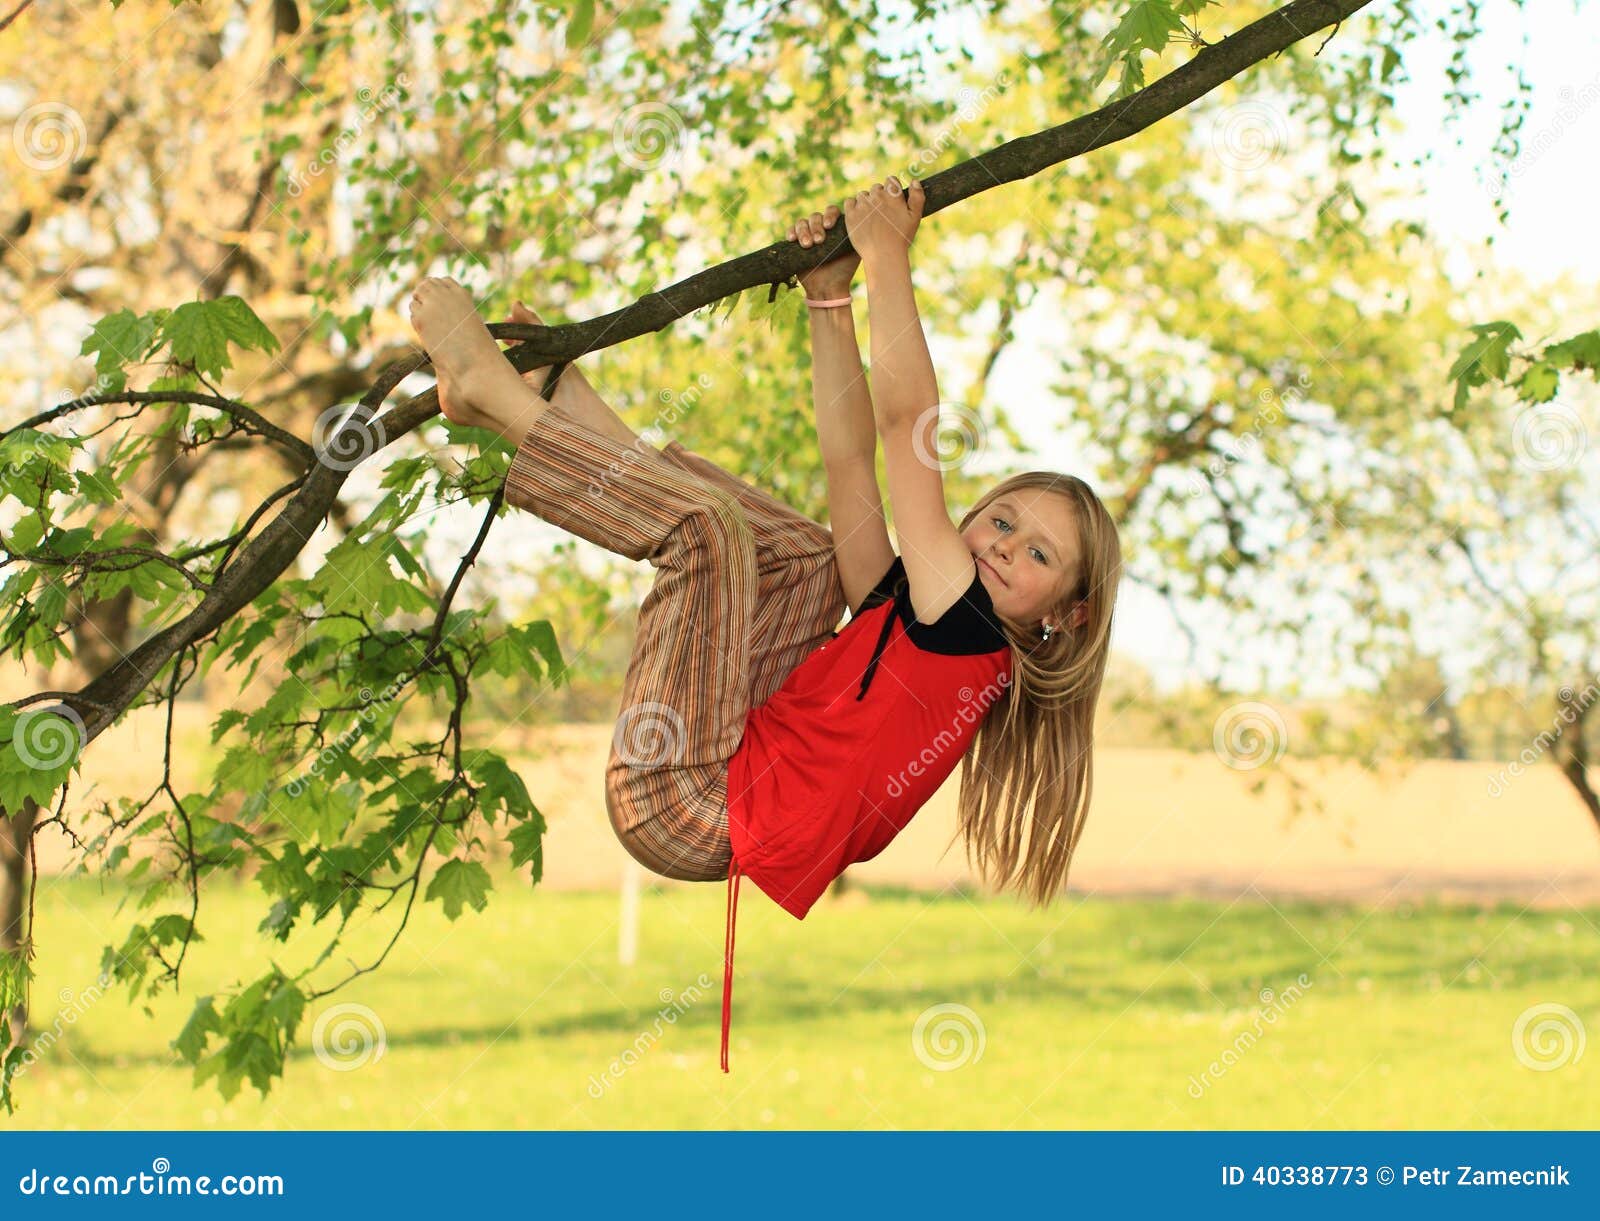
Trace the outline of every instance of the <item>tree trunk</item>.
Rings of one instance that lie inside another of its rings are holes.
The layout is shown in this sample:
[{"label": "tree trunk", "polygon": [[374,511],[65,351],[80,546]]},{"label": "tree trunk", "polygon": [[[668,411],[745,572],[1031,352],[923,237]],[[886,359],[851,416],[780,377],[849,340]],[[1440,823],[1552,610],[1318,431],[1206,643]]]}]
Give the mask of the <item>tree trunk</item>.
[{"label": "tree trunk", "polygon": [[[25,801],[20,811],[12,815],[0,810],[0,950],[15,951],[22,947],[27,903],[29,848],[38,810],[37,804],[30,799]],[[22,1044],[28,1029],[27,1005],[19,1003],[6,1015],[10,1028],[11,1044]]]}]

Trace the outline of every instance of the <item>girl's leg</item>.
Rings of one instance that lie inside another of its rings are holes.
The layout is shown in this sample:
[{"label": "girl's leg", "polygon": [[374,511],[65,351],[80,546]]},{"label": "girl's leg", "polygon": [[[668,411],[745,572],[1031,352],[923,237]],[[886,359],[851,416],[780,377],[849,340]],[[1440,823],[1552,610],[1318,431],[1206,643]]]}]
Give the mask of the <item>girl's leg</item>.
[{"label": "girl's leg", "polygon": [[750,644],[757,589],[755,541],[737,498],[658,458],[654,459],[577,421],[553,405],[535,416],[514,455],[504,484],[507,502],[630,560],[647,559],[659,573],[640,607],[636,642],[624,679],[620,716],[606,767],[605,797],[614,830],[631,855],[658,874],[690,880],[724,880],[731,860],[726,809],[727,762],[742,739],[748,709]]},{"label": "girl's leg", "polygon": [[[574,363],[566,366],[549,400],[589,428],[638,448],[649,455],[659,457],[661,452],[642,440],[595,390],[579,367]],[[516,302],[511,311],[511,321],[543,325],[543,318],[520,302]],[[541,394],[550,366],[542,366],[530,370],[522,375],[525,382]],[[512,341],[507,348],[517,346],[518,341]]]},{"label": "girl's leg", "polygon": [[[420,282],[411,301],[410,318],[424,348],[429,354],[437,380],[441,412],[453,422],[490,429],[516,444],[540,414],[552,405],[541,396],[542,376],[537,387],[516,372],[478,314],[468,291],[452,278],[430,277]],[[586,381],[569,366],[553,394],[584,425],[638,451],[640,455],[660,460],[659,452],[639,438],[588,386]],[[527,319],[538,321],[528,310]]]},{"label": "girl's leg", "polygon": [[832,531],[673,439],[662,448],[662,458],[735,495],[745,513],[755,539],[758,586],[750,665],[750,705],[765,703],[800,662],[829,639],[848,606],[838,573]]}]

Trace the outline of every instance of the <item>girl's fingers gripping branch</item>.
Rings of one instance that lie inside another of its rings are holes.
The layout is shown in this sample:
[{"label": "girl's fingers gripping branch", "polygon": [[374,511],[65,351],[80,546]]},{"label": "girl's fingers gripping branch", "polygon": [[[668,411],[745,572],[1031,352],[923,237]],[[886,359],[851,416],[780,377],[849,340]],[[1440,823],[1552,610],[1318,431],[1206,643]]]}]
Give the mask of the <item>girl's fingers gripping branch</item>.
[{"label": "girl's fingers gripping branch", "polygon": [[909,188],[904,187],[896,176],[857,193],[845,203],[845,213],[853,244],[863,253],[909,247],[919,224],[925,201],[925,193],[920,181],[913,180]]},{"label": "girl's fingers gripping branch", "polygon": [[[847,246],[819,266],[799,275],[799,282],[811,298],[831,298],[847,295],[860,260],[857,252]],[[844,214],[839,205],[831,204],[824,209],[801,218],[786,231],[786,238],[799,243],[804,248],[809,249],[819,245]]]}]

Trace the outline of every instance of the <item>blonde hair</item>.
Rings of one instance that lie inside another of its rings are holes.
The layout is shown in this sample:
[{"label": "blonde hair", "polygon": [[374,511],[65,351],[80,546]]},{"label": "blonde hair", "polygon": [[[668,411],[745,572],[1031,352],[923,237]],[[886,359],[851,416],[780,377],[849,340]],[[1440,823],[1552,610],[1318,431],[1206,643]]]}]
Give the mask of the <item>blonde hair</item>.
[{"label": "blonde hair", "polygon": [[[956,836],[965,836],[967,857],[987,887],[1016,889],[1033,907],[1044,906],[1065,889],[1070,864],[1085,825],[1093,788],[1093,721],[1107,663],[1114,604],[1122,573],[1120,539],[1112,516],[1087,483],[1074,476],[1046,471],[1028,471],[1007,478],[982,496],[960,521],[963,532],[993,500],[1022,489],[1050,491],[1067,497],[1074,506],[1080,564],[1071,588],[1063,587],[1045,614],[1055,626],[1046,640],[1038,622],[1023,623],[1000,617],[1012,647],[1010,681],[1003,695],[990,706],[962,760]],[[1075,609],[1082,602],[1088,609],[1084,623],[1072,626]]]}]

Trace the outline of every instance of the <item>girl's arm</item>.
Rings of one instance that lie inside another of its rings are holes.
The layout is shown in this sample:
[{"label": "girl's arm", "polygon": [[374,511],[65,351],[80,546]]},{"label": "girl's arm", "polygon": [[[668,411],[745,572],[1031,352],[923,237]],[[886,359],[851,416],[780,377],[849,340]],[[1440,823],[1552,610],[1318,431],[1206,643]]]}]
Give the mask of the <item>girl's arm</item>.
[{"label": "girl's arm", "polygon": [[[851,307],[807,307],[813,358],[813,383],[816,426],[828,484],[829,516],[841,586],[853,614],[894,562],[876,474],[876,434],[872,405],[856,339]],[[859,257],[847,246],[837,256],[799,276],[805,298],[830,301],[849,296]],[[787,236],[808,248],[821,242],[843,213],[835,204],[791,226]]]},{"label": "girl's arm", "polygon": [[862,254],[868,289],[875,419],[883,440],[888,490],[913,605],[920,623],[933,623],[965,593],[977,574],[975,559],[951,519],[946,503],[938,445],[939,395],[935,373],[915,303],[908,242],[896,241],[880,224],[876,240]]},{"label": "girl's arm", "polygon": [[[827,478],[830,522],[841,584],[852,614],[894,561],[876,471],[876,434],[872,403],[862,365],[851,307],[820,308],[808,306],[813,362],[813,382],[816,425]],[[849,295],[848,283],[837,295]]]}]

